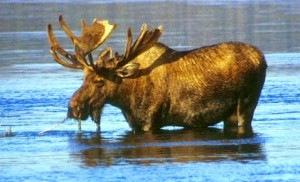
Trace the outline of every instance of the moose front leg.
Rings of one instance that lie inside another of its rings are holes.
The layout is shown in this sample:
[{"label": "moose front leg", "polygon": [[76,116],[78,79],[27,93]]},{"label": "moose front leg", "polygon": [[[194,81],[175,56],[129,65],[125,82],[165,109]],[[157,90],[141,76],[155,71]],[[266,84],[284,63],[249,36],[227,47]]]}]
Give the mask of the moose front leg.
[{"label": "moose front leg", "polygon": [[[91,114],[91,117],[94,122],[95,122],[96,126],[96,133],[100,133],[101,131],[100,122],[101,124],[101,117],[102,109],[97,108],[93,109],[93,110]],[[104,106],[100,107],[103,108],[103,107]]]},{"label": "moose front leg", "polygon": [[78,124],[78,133],[81,134],[82,133],[81,120],[79,120],[81,119],[77,120]]},{"label": "moose front leg", "polygon": [[100,122],[98,123],[96,123],[96,133],[100,134],[101,131]]},{"label": "moose front leg", "polygon": [[155,118],[153,113],[147,114],[147,116],[141,117],[138,118],[131,114],[131,113],[123,111],[123,114],[130,127],[131,127],[134,133],[139,132],[147,132],[153,129],[156,129],[160,127],[154,126],[154,124]]}]

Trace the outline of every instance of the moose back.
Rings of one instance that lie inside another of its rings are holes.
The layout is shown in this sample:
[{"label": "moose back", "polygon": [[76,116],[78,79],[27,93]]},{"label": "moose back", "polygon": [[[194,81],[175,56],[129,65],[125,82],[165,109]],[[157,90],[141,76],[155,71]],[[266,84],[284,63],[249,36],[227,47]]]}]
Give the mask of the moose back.
[{"label": "moose back", "polygon": [[69,53],[62,48],[54,36],[51,24],[48,25],[48,38],[50,46],[50,51],[55,61],[66,67],[76,69],[82,69],[84,74],[83,84],[73,95],[69,102],[67,117],[82,120],[86,120],[90,116],[97,125],[97,131],[100,131],[100,122],[101,112],[105,104],[110,104],[121,109],[131,128],[135,131],[146,131],[159,129],[165,126],[180,126],[194,128],[201,128],[210,126],[223,121],[225,127],[243,128],[250,127],[265,79],[267,65],[263,53],[252,45],[239,42],[227,42],[182,52],[176,51],[161,43],[157,42],[162,33],[162,26],[148,31],[146,25],[142,26],[140,33],[134,43],[130,27],[127,33],[127,42],[123,54],[114,53],[110,47],[103,49],[95,59],[92,52],[102,44],[112,33],[116,26],[105,21],[94,20],[93,25],[87,25],[83,19],[81,34],[78,38],[72,33],[60,15],[59,20],[60,25],[74,45],[74,54]]}]

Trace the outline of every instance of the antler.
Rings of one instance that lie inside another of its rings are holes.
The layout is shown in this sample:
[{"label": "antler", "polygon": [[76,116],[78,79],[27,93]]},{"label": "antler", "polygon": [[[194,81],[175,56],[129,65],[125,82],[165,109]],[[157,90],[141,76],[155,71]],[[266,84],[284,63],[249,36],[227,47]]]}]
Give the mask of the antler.
[{"label": "antler", "polygon": [[[77,69],[82,69],[85,67],[90,66],[94,67],[94,64],[91,52],[102,44],[110,35],[117,25],[114,24],[110,25],[108,21],[99,21],[95,19],[92,25],[88,26],[85,21],[86,20],[81,20],[82,28],[80,37],[76,37],[71,31],[63,19],[63,18],[60,14],[59,18],[59,22],[62,29],[67,35],[70,38],[75,50],[75,54],[71,54],[61,48],[53,33],[51,24],[48,25],[48,41],[50,45],[50,52],[56,62],[66,67]],[[65,57],[68,61],[59,57],[57,53],[58,53]],[[85,56],[88,56],[88,61],[86,60]]]},{"label": "antler", "polygon": [[119,56],[117,52],[115,58],[120,60],[119,62],[118,60],[117,68],[121,67],[125,65],[136,57],[150,48],[157,42],[162,33],[163,29],[162,25],[150,31],[147,30],[147,25],[143,24],[139,35],[133,45],[132,44],[132,35],[131,28],[128,29],[127,36],[127,42],[126,44],[124,56]]}]

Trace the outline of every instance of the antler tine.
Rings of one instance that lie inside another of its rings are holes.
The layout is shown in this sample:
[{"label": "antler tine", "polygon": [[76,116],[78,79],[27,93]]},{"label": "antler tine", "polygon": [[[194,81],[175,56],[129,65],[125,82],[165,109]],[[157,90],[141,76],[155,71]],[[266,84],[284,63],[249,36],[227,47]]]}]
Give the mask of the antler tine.
[{"label": "antler tine", "polygon": [[50,52],[55,61],[60,64],[66,67],[74,69],[82,69],[82,66],[77,64],[72,64],[68,63],[60,58],[59,57],[56,52],[53,48],[52,46],[50,49]]},{"label": "antler tine", "polygon": [[[75,50],[75,54],[71,54],[66,51],[62,48],[60,46],[53,33],[52,27],[49,23],[48,28],[48,39],[50,46],[50,51],[55,61],[62,65],[70,68],[81,69],[85,67],[95,68],[93,57],[91,52],[98,47],[109,37],[116,26],[115,24],[111,24],[107,21],[99,21],[95,19],[91,25],[87,25],[84,19],[81,20],[82,29],[81,30],[81,35],[78,37],[75,36],[67,25],[62,16],[60,14],[59,19],[59,23],[62,29],[66,34],[70,38]],[[61,54],[63,56],[69,60],[69,61],[62,59],[57,53]]]},{"label": "antler tine", "polygon": [[74,45],[76,41],[76,40],[78,41],[76,37],[75,36],[71,31],[65,22],[61,14],[59,17],[59,22],[62,29],[71,40],[73,44]]},{"label": "antler tine", "polygon": [[83,67],[91,67],[89,66],[93,67],[93,64],[89,65],[86,59],[85,58],[85,54],[83,50],[81,50],[81,49],[75,42],[75,55],[79,64],[83,65]]},{"label": "antler tine", "polygon": [[86,55],[101,45],[111,34],[116,27],[115,23],[111,25],[108,21],[99,21],[95,19],[92,24],[91,26],[87,25],[84,19],[81,20],[81,27],[82,25],[81,33],[80,37],[77,37],[72,33],[67,25],[63,19],[61,15],[59,17],[59,22],[61,27],[71,40],[75,48],[75,44],[77,44],[80,49],[84,52],[84,55]]},{"label": "antler tine", "polygon": [[[51,24],[49,24],[48,27],[47,31],[48,33],[48,41],[50,45],[50,52],[55,61],[60,64],[66,67],[72,68],[75,69],[82,69],[82,65],[78,65],[77,62],[77,60],[75,56],[70,54],[60,47],[59,44],[54,35],[53,32]],[[58,52],[69,60],[72,62],[70,63],[62,59],[57,55],[56,51]]]},{"label": "antler tine", "polygon": [[134,52],[132,53],[136,52],[143,40],[143,39],[145,36],[147,32],[147,25],[145,24],[143,24],[141,28],[141,30],[139,35],[137,39],[132,47],[131,51],[129,52]]},{"label": "antler tine", "polygon": [[[67,25],[62,16],[61,14],[59,17],[59,22],[62,29],[70,39],[73,45],[74,45],[75,51],[75,57],[77,57],[82,54],[83,54],[83,57],[81,55],[77,60],[80,64],[84,66],[88,66],[89,65],[85,58],[84,57],[87,53],[88,54],[89,62],[92,67],[94,66],[93,61],[91,53],[86,51],[82,50],[82,47],[84,47],[81,42],[80,38],[78,38],[75,36]],[[82,29],[82,33],[86,28],[87,26],[84,19],[82,19],[81,21]],[[77,54],[78,50],[80,53]]]},{"label": "antler tine", "polygon": [[127,36],[128,38],[125,49],[125,55],[122,61],[119,62],[117,66],[118,67],[124,66],[126,64],[130,61],[132,60],[140,54],[152,47],[158,40],[161,35],[163,30],[162,26],[160,26],[157,28],[153,29],[149,32],[147,29],[147,25],[145,24],[143,24],[141,28],[141,30],[138,37],[132,46],[131,47],[132,41],[132,37],[131,28],[128,29]]},{"label": "antler tine", "polygon": [[128,29],[127,36],[128,37],[126,46],[125,51],[125,53],[124,58],[127,59],[130,53],[131,46],[132,42],[132,34],[130,26]]}]

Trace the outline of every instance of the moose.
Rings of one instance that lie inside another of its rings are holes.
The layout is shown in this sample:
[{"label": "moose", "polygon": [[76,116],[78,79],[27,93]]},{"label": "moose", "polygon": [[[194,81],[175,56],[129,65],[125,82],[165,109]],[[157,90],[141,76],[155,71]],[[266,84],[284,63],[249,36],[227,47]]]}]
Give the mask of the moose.
[{"label": "moose", "polygon": [[222,121],[224,122],[224,127],[237,128],[245,128],[250,127],[266,76],[267,63],[263,54],[260,50],[252,45],[240,42],[225,42],[186,51],[177,51],[157,41],[163,32],[162,25],[149,31],[146,24],[142,24],[140,32],[133,44],[132,28],[128,28],[124,54],[113,52],[111,47],[105,47],[96,57],[91,53],[107,40],[116,28],[116,24],[110,24],[107,20],[103,21],[95,19],[91,25],[87,24],[85,20],[81,20],[82,27],[80,36],[75,36],[60,14],[59,23],[62,29],[71,40],[74,50],[72,54],[63,49],[55,38],[51,24],[48,25],[47,29],[51,55],[56,62],[68,68],[77,69],[82,69],[84,74],[82,86],[74,93],[68,104],[67,117],[78,120],[80,127],[80,121],[85,120],[90,116],[97,126],[97,132],[100,132],[100,124],[101,112],[105,104],[110,104],[120,109],[133,131],[151,131],[158,130],[165,126],[179,126],[187,128],[206,128]]}]

